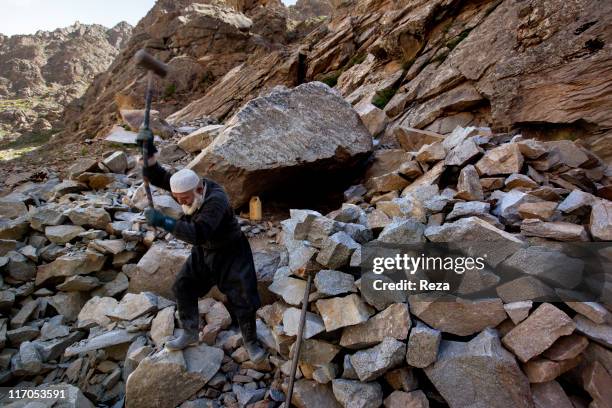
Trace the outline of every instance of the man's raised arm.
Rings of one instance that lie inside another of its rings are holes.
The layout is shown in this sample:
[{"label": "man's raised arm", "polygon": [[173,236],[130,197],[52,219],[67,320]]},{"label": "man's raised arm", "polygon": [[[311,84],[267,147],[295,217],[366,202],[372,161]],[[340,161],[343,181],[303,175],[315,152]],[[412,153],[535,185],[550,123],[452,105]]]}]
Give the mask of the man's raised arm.
[{"label": "man's raised arm", "polygon": [[155,186],[171,192],[170,183],[170,178],[172,174],[165,170],[156,160],[155,156],[151,156],[148,160],[149,167],[143,167],[143,176],[148,178],[149,182]]}]

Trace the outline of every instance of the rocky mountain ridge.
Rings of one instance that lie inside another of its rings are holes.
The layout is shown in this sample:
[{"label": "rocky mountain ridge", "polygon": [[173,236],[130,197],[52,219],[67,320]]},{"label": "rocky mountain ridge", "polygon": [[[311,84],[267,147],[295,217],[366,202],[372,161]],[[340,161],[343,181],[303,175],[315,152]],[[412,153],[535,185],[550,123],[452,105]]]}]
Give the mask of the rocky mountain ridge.
[{"label": "rocky mountain ridge", "polygon": [[77,22],[71,26],[49,31],[39,31],[31,35],[0,36],[0,130],[3,134],[2,140],[3,144],[29,132],[42,132],[49,131],[54,127],[58,130],[62,126],[61,117],[64,108],[73,100],[81,96],[89,86],[95,75],[105,71],[131,34],[132,27],[127,22],[122,22],[109,29],[100,25],[88,25]]}]

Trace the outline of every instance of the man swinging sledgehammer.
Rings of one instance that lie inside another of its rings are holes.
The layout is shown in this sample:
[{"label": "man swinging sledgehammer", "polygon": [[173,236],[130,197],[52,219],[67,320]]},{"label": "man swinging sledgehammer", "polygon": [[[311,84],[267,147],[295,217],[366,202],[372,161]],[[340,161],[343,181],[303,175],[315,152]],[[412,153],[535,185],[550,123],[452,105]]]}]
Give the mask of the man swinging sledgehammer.
[{"label": "man swinging sledgehammer", "polygon": [[192,170],[185,168],[171,175],[158,164],[154,155],[148,159],[148,167],[143,168],[143,176],[147,178],[151,184],[169,191],[182,207],[184,215],[178,220],[168,216],[153,208],[148,208],[145,213],[148,224],[165,229],[177,238],[193,245],[191,253],[177,276],[172,288],[177,301],[179,318],[184,331],[180,336],[166,343],[168,349],[179,350],[193,344],[197,344],[199,339],[199,323],[198,298],[204,295],[215,285],[227,296],[230,308],[236,317],[241,331],[245,347],[251,360],[256,363],[263,361],[268,356],[257,340],[255,312],[261,304],[257,288],[256,276],[252,253],[248,240],[241,230],[226,193],[218,183],[206,178],[201,178]]}]

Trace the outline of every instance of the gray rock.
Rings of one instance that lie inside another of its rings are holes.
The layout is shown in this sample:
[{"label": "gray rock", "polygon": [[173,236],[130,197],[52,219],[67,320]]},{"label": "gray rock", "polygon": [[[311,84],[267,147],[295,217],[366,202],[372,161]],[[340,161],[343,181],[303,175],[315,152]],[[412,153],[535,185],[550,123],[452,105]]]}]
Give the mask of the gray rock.
[{"label": "gray rock", "polygon": [[175,327],[174,315],[175,311],[175,307],[171,306],[160,310],[152,321],[150,333],[152,339],[156,346],[161,347],[165,343],[167,339],[173,335]]},{"label": "gray rock", "polygon": [[367,216],[364,210],[360,207],[354,204],[348,203],[343,203],[341,208],[327,215],[327,217],[339,222],[348,223],[356,223],[368,226],[367,225]]},{"label": "gray rock", "polygon": [[501,279],[498,275],[492,272],[486,267],[483,269],[467,269],[461,276],[461,281],[457,290],[457,295],[463,295],[470,294],[486,290],[487,289],[491,289],[497,285]]},{"label": "gray rock", "polygon": [[42,369],[43,363],[42,359],[35,346],[32,342],[26,341],[21,343],[19,349],[19,366],[20,370],[30,375],[35,375],[39,373]]},{"label": "gray rock", "polygon": [[29,212],[26,206],[22,201],[18,200],[12,200],[9,198],[2,197],[0,200],[0,217],[7,219],[15,219],[25,215]]},{"label": "gray rock", "polygon": [[380,233],[377,239],[381,242],[393,244],[400,244],[408,242],[425,242],[424,232],[425,230],[425,225],[420,222],[410,219],[401,219],[397,218],[392,220]]},{"label": "gray rock", "polygon": [[6,268],[10,277],[16,280],[21,281],[28,281],[36,277],[36,267],[34,263],[30,260],[20,253],[15,251],[11,251],[7,254],[8,262],[8,267]]},{"label": "gray rock", "polygon": [[129,284],[129,291],[135,293],[149,291],[161,296],[174,301],[174,295],[171,288],[177,274],[184,263],[190,254],[190,250],[181,248],[173,248],[164,243],[155,243],[145,254],[138,263],[135,273],[130,275]]},{"label": "gray rock", "polygon": [[406,345],[400,341],[390,338],[386,338],[379,344],[369,349],[362,350],[357,352],[349,358],[360,381],[370,381],[379,377],[389,370],[401,364],[405,357],[406,351]]},{"label": "gray rock", "polygon": [[101,285],[101,283],[96,277],[92,276],[85,276],[78,275],[69,277],[61,284],[56,286],[57,290],[68,291],[80,291],[87,292]]},{"label": "gray rock", "polygon": [[71,333],[65,337],[61,337],[45,341],[38,339],[33,342],[35,345],[42,359],[46,362],[54,360],[59,360],[67,347],[82,339],[84,336],[84,332],[76,331]]},{"label": "gray rock", "polygon": [[439,296],[435,294],[418,294],[409,296],[409,300],[411,312],[430,326],[440,331],[462,336],[471,335],[481,331],[487,327],[494,327],[507,318],[501,299],[494,298],[488,299],[477,299],[473,300],[450,296]]},{"label": "gray rock", "polygon": [[526,204],[533,203],[540,203],[544,200],[534,196],[523,192],[519,190],[512,190],[506,193],[499,191],[493,192],[500,197],[497,204],[493,210],[493,213],[502,219],[507,224],[517,225],[523,222],[519,210],[520,207]]},{"label": "gray rock", "polygon": [[63,324],[63,316],[57,315],[47,321],[43,325],[40,330],[41,340],[47,340],[54,339],[58,337],[63,337],[68,335],[70,331],[69,327]]},{"label": "gray rock", "polygon": [[323,407],[328,408],[340,408],[341,406],[334,396],[331,385],[327,384],[325,385],[317,383],[317,382],[304,379],[300,379],[294,383],[294,391],[291,403],[300,408]]},{"label": "gray rock", "polygon": [[340,231],[327,238],[324,242],[321,250],[317,256],[315,261],[328,268],[335,269],[345,267],[349,262],[352,254],[360,245],[344,232]]},{"label": "gray rock", "polygon": [[[220,367],[223,356],[223,350],[210,347],[204,344],[187,348],[183,351],[170,351],[165,348],[143,359],[138,366],[129,376],[126,383],[126,407],[156,406],[173,407],[180,405],[210,380]],[[177,392],[180,388],[181,392]]]},{"label": "gray rock", "polygon": [[410,316],[407,304],[401,303],[397,303],[390,306],[367,321],[356,325],[345,327],[343,330],[340,345],[347,348],[354,349],[369,347],[382,341],[387,337],[399,340],[406,340],[411,324]]},{"label": "gray rock", "polygon": [[57,292],[55,295],[45,298],[49,306],[50,306],[59,314],[63,315],[66,321],[67,322],[71,322],[76,320],[81,309],[85,303],[87,298],[85,294],[81,292]]},{"label": "gray rock", "polygon": [[416,408],[429,408],[429,402],[427,398],[424,393],[420,390],[410,392],[398,391],[397,390],[393,392],[384,400],[385,408],[401,408],[405,407]]},{"label": "gray rock", "polygon": [[491,329],[487,329],[467,343],[454,341],[442,341],[437,362],[424,369],[427,376],[449,405],[455,407],[493,408],[520,407],[533,408],[533,404],[528,380],[519,368],[513,355],[502,347],[497,332]]},{"label": "gray rock", "polygon": [[[206,172],[207,176],[219,181],[226,189],[234,206],[242,205],[252,196],[273,188],[292,174],[314,166],[330,168],[332,163],[334,168],[349,166],[372,149],[372,137],[350,104],[343,99],[336,91],[319,82],[308,82],[292,89],[276,88],[269,94],[250,101],[228,121],[220,135],[187,166],[198,172]],[[295,115],[293,106],[301,106],[302,115]]]},{"label": "gray rock", "polygon": [[185,151],[190,153],[194,153],[202,150],[210,144],[223,128],[223,125],[208,125],[198,129],[195,129],[187,135],[181,138],[178,143],[178,146]]},{"label": "gray rock", "polygon": [[96,324],[103,327],[107,325],[111,322],[110,318],[105,314],[108,312],[114,310],[118,303],[118,301],[111,297],[104,297],[94,296],[85,303],[78,316],[77,327],[80,328],[86,328],[93,324]]},{"label": "gray rock", "polygon": [[85,184],[72,180],[65,180],[60,183],[54,186],[52,190],[55,193],[59,196],[62,196],[66,194],[73,193],[77,193],[88,188]]},{"label": "gray rock", "polygon": [[451,150],[448,154],[445,159],[445,164],[448,166],[463,166],[467,162],[471,160],[477,156],[483,153],[483,150],[474,142],[473,138],[465,140]]},{"label": "gray rock", "polygon": [[584,262],[577,258],[570,257],[559,251],[545,247],[539,246],[531,246],[526,248],[522,248],[505,260],[500,266],[529,275],[551,282],[557,287],[561,286],[568,289],[574,288],[581,283],[584,266]]},{"label": "gray rock", "polygon": [[558,206],[558,210],[564,213],[570,213],[579,209],[587,207],[590,208],[597,200],[593,195],[576,189],[571,192]]},{"label": "gray rock", "polygon": [[[294,336],[298,334],[298,330],[300,318],[300,310],[296,308],[288,308],[283,314],[283,327],[284,331],[287,336]],[[322,319],[317,315],[307,311],[303,337],[304,339],[308,339],[326,330]]]},{"label": "gray rock", "polygon": [[111,222],[110,214],[103,208],[93,207],[87,207],[83,208],[78,208],[72,209],[66,214],[73,224],[83,226],[88,226],[104,230],[106,228],[107,224]]},{"label": "gray rock", "polygon": [[486,262],[495,268],[499,263],[525,245],[523,241],[508,233],[495,227],[488,223],[476,217],[463,218],[451,223],[446,223],[440,226],[434,226],[428,227],[425,231],[425,235],[431,242],[444,242],[453,243],[454,247],[461,250],[471,256],[477,257],[487,255]]},{"label": "gray rock", "polygon": [[155,295],[149,292],[142,292],[138,294],[127,293],[123,298],[113,309],[106,312],[106,315],[112,319],[119,320],[133,320],[147,313],[154,312],[157,310],[157,299]]},{"label": "gray rock", "polygon": [[[16,329],[6,331],[3,337],[6,337],[11,344],[11,345],[16,346],[20,345],[22,342],[32,340],[39,336],[41,332],[38,328],[34,327],[27,326],[23,326]],[[6,327],[5,322],[2,327]]]},{"label": "gray rock", "polygon": [[473,165],[467,165],[461,170],[458,181],[457,188],[458,192],[456,197],[467,200],[484,200],[484,195],[478,172]]},{"label": "gray rock", "polygon": [[203,383],[207,383],[218,371],[223,360],[224,355],[223,350],[203,344],[200,344],[196,346],[189,347],[183,350],[183,356],[185,360],[187,369],[189,373],[198,375]]},{"label": "gray rock", "polygon": [[113,173],[118,173],[122,174],[127,170],[128,164],[127,155],[122,151],[116,151],[106,158],[101,162],[102,168],[107,170]]},{"label": "gray rock", "polygon": [[580,332],[590,339],[608,348],[612,348],[612,326],[608,324],[597,324],[581,315],[576,315],[574,318],[574,322],[576,327],[576,331]]},{"label": "gray rock", "polygon": [[553,240],[574,242],[575,241],[589,241],[588,235],[584,226],[562,221],[552,222],[546,222],[536,219],[526,219],[521,224],[521,233],[526,236],[530,236],[553,239]]},{"label": "gray rock", "polygon": [[129,342],[142,333],[136,332],[129,332],[123,329],[115,329],[84,340],[78,343],[76,343],[65,349],[64,356],[68,357],[91,351],[109,347]]},{"label": "gray rock", "polygon": [[343,407],[348,408],[377,408],[381,406],[383,397],[382,388],[377,382],[365,383],[358,381],[343,379],[334,379],[332,382],[332,387],[334,395]]},{"label": "gray rock", "polygon": [[265,395],[267,390],[265,388],[255,389],[255,390],[247,388],[246,386],[242,386],[238,384],[232,384],[232,390],[236,395],[238,402],[241,406],[245,406],[254,403],[263,399]]},{"label": "gray rock", "polygon": [[81,274],[85,274],[101,270],[106,258],[105,256],[93,251],[70,253],[59,257],[52,262],[44,265],[40,265],[36,273],[36,285],[42,285],[57,278],[67,277]]},{"label": "gray rock", "polygon": [[64,244],[71,241],[80,235],[79,234],[85,231],[81,226],[73,225],[59,225],[57,226],[47,226],[45,229],[45,234],[50,241],[57,244]]},{"label": "gray rock", "polygon": [[6,310],[8,309],[14,304],[15,300],[15,295],[12,291],[8,290],[2,290],[4,291],[0,291],[0,310]]},{"label": "gray rock", "polygon": [[10,327],[17,328],[23,326],[30,318],[34,313],[37,308],[38,308],[40,300],[36,298],[35,300],[31,300],[24,303],[17,313],[12,318],[10,322]]},{"label": "gray rock", "polygon": [[167,195],[159,195],[154,197],[154,201],[155,207],[161,211],[164,214],[174,218],[180,218],[183,214],[182,208],[171,196]]},{"label": "gray rock", "polygon": [[321,270],[315,275],[314,282],[318,293],[323,296],[334,296],[350,292],[356,292],[357,290],[354,283],[354,277],[349,274],[334,270]]},{"label": "gray rock", "polygon": [[488,214],[490,210],[490,204],[485,202],[471,201],[469,202],[459,202],[455,204],[452,211],[447,215],[446,220],[449,221],[462,217],[479,215]]},{"label": "gray rock", "polygon": [[594,240],[601,241],[612,241],[612,234],[610,226],[612,223],[612,205],[610,201],[606,200],[600,200],[593,204],[589,224],[590,231]]},{"label": "gray rock", "polygon": [[358,379],[357,373],[355,371],[350,359],[350,355],[346,354],[344,357],[343,362],[343,369],[342,378],[347,379]]},{"label": "gray rock", "polygon": [[505,303],[509,303],[523,301],[553,301],[558,300],[558,297],[553,289],[537,278],[532,276],[523,276],[497,286],[496,291],[498,295]]},{"label": "gray rock", "polygon": [[269,291],[283,298],[284,301],[291,305],[299,306],[302,302],[304,298],[304,294],[306,287],[306,281],[290,277],[281,277],[274,280],[268,288]]},{"label": "gray rock", "polygon": [[330,332],[336,329],[361,323],[366,321],[373,313],[372,309],[367,305],[363,301],[357,294],[351,294],[341,298],[339,297],[327,299],[321,299],[316,302],[316,306],[324,322],[326,331]]},{"label": "gray rock", "polygon": [[91,172],[95,171],[98,167],[98,161],[92,158],[83,158],[79,159],[67,169],[68,173],[70,179],[75,179],[83,173],[87,172]]},{"label": "gray rock", "polygon": [[424,368],[430,365],[436,361],[441,338],[441,332],[431,328],[417,320],[417,324],[411,331],[407,347],[406,361],[411,366],[420,368]]},{"label": "gray rock", "polygon": [[370,305],[372,305],[376,310],[381,311],[385,309],[392,304],[406,302],[407,296],[406,291],[394,290],[389,289],[379,290],[374,289],[374,282],[380,280],[383,284],[395,282],[392,278],[383,274],[375,274],[372,272],[367,272],[361,276],[360,281],[361,285],[360,289],[362,298]]}]

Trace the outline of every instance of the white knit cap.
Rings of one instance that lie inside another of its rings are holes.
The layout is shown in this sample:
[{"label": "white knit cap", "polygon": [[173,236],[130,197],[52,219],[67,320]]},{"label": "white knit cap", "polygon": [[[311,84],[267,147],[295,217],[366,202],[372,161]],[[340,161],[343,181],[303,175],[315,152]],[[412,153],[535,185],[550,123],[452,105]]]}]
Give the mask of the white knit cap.
[{"label": "white knit cap", "polygon": [[200,178],[193,170],[189,169],[183,169],[171,175],[170,182],[171,191],[175,193],[183,193],[194,189],[198,186],[200,182]]}]

